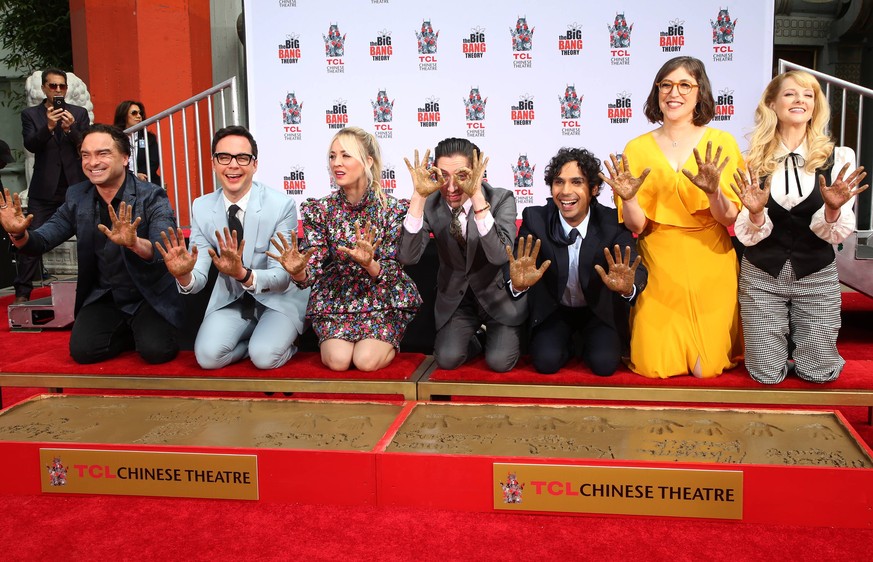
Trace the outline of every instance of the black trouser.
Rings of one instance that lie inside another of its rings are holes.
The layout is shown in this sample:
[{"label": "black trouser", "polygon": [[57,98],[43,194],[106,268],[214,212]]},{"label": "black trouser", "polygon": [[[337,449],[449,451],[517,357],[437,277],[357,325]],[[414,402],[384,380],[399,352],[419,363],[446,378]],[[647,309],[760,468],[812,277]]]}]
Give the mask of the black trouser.
[{"label": "black trouser", "polygon": [[86,364],[94,363],[111,358],[127,350],[135,349],[145,362],[152,364],[164,363],[173,359],[178,355],[177,330],[145,301],[133,316],[119,310],[113,301],[109,293],[98,300],[85,306],[77,313],[70,338],[70,354],[77,363]]},{"label": "black trouser", "polygon": [[[16,296],[25,296],[29,298],[33,288],[34,281],[38,275],[41,280],[42,271],[40,271],[40,255],[26,255],[19,252],[17,258],[17,274],[13,283]],[[64,201],[54,201],[29,198],[27,212],[33,215],[33,220],[29,228],[35,229],[47,222]]]},{"label": "black trouser", "polygon": [[[566,364],[575,351],[595,374],[605,376],[612,375],[620,363],[621,345],[617,332],[610,326],[601,321],[588,307],[575,308],[560,306],[541,323],[533,328],[530,344],[530,353],[533,366],[539,373],[548,374],[555,373]],[[577,331],[581,337],[581,349],[574,350],[574,335]]]}]

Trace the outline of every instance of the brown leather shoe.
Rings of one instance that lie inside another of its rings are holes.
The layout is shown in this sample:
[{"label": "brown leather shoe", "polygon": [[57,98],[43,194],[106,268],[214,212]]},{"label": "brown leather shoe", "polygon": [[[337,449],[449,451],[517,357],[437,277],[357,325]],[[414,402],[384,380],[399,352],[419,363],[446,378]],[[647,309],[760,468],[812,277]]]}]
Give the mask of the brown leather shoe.
[{"label": "brown leather shoe", "polygon": [[29,301],[31,297],[24,295],[19,295],[14,298],[14,299],[12,304],[16,305],[25,303]]}]

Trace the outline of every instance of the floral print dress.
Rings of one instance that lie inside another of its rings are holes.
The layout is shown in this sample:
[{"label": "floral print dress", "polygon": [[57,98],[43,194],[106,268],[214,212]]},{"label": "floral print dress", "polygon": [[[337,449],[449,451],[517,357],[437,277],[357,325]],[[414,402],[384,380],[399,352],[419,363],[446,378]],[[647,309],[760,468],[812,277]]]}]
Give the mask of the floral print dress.
[{"label": "floral print dress", "polygon": [[[416,286],[396,259],[396,249],[402,223],[408,208],[408,202],[387,196],[387,210],[383,207],[373,191],[369,189],[360,202],[353,205],[346,199],[343,191],[339,189],[332,194],[319,200],[309,199],[301,205],[305,242],[305,248],[314,247],[315,251],[310,261],[310,274],[299,286],[312,287],[306,315],[311,319],[320,343],[328,339],[339,339],[355,342],[365,339],[376,339],[390,343],[397,349],[408,324],[414,317],[422,301]],[[358,264],[345,254],[337,251],[338,246],[354,247],[356,239],[355,225],[357,220],[362,229],[369,221],[381,242],[374,257],[382,267],[379,276],[374,279]]]}]

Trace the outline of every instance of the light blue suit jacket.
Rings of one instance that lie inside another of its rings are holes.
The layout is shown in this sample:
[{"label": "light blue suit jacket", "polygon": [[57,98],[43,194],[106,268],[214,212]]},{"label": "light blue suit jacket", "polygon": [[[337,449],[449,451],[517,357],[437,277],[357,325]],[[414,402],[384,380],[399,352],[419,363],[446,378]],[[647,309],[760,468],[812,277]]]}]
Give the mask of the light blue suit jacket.
[{"label": "light blue suit jacket", "polygon": [[[310,289],[300,289],[292,283],[290,276],[279,262],[266,256],[265,252],[272,249],[269,241],[278,232],[282,232],[286,239],[290,241],[290,233],[297,230],[297,205],[293,198],[270,188],[258,182],[253,182],[243,224],[245,245],[243,252],[243,264],[255,272],[256,281],[254,298],[266,307],[283,313],[289,317],[298,333],[302,332],[304,317]],[[223,193],[220,189],[196,199],[193,203],[190,242],[198,247],[198,258],[192,274],[194,280],[190,293],[200,292],[206,284],[211,262],[207,249],[211,247],[218,252],[215,230],[223,231],[228,225]],[[241,298],[245,290],[241,283],[220,272],[206,310],[206,316]]]}]

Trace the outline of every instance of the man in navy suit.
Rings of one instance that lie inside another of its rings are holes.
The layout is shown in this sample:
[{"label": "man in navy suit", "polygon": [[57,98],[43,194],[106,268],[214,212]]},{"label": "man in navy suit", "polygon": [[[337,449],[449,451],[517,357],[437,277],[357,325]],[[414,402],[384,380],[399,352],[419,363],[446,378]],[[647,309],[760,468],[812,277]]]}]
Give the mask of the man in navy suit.
[{"label": "man in navy suit", "polygon": [[599,160],[586,150],[562,148],[546,167],[545,180],[553,195],[544,206],[525,208],[519,235],[518,258],[512,256],[510,246],[506,248],[510,263],[511,287],[516,293],[527,291],[531,330],[530,351],[532,363],[537,371],[544,374],[556,373],[574,355],[579,355],[595,374],[605,376],[614,372],[629,344],[628,316],[630,307],[647,284],[647,273],[636,253],[636,244],[630,231],[618,222],[616,210],[601,205],[596,199],[601,185]]},{"label": "man in navy suit", "polygon": [[309,290],[297,288],[281,264],[266,255],[273,234],[282,233],[287,240],[297,228],[297,209],[295,199],[252,180],[257,168],[257,145],[249,130],[240,126],[230,126],[217,131],[212,141],[213,167],[222,189],[197,198],[192,206],[191,250],[187,250],[182,232],[170,230],[162,236],[166,248],[156,245],[182,293],[197,293],[206,286],[210,265],[214,265],[219,273],[195,342],[195,356],[200,366],[206,369],[220,368],[249,356],[256,367],[269,370],[284,365],[297,350],[294,342],[302,331]]},{"label": "man in navy suit", "polygon": [[71,186],[66,192],[65,201],[45,224],[35,229],[28,229],[34,216],[23,214],[18,193],[11,197],[6,189],[0,207],[0,222],[19,251],[36,255],[44,253],[75,235],[77,239],[78,269],[74,322],[70,339],[70,354],[78,363],[93,363],[110,358],[133,347],[146,362],[156,364],[172,360],[178,354],[177,329],[183,324],[183,308],[174,281],[153,246],[162,232],[175,225],[175,218],[164,189],[138,179],[128,169],[131,149],[128,137],[118,128],[97,123],[86,131],[81,144],[82,169],[89,180]]},{"label": "man in navy suit", "polygon": [[[79,155],[79,145],[90,122],[87,109],[60,101],[56,106],[54,98],[65,98],[67,91],[67,77],[64,71],[57,69],[47,69],[42,74],[42,90],[46,97],[42,103],[24,110],[21,115],[24,147],[35,155],[34,166],[28,193],[28,212],[34,216],[32,227],[37,228],[46,222],[64,201],[67,187],[86,180]],[[16,304],[29,300],[35,276],[39,274],[39,256],[21,255],[18,260],[18,270],[14,282]]]}]

